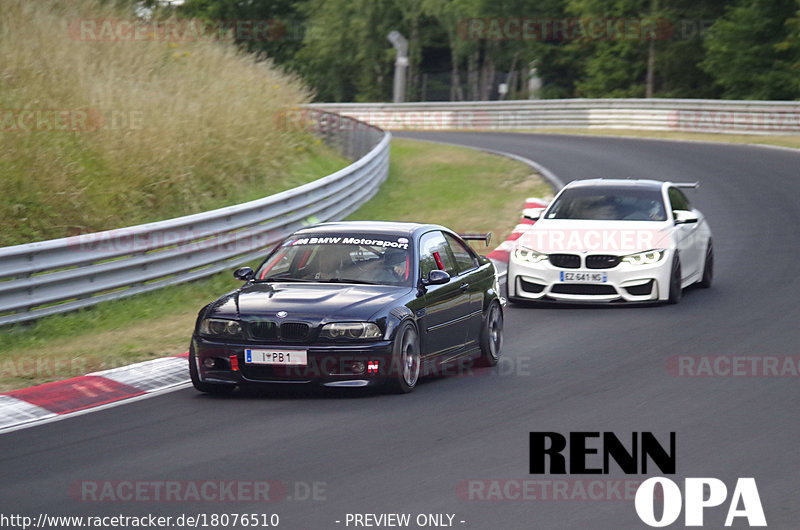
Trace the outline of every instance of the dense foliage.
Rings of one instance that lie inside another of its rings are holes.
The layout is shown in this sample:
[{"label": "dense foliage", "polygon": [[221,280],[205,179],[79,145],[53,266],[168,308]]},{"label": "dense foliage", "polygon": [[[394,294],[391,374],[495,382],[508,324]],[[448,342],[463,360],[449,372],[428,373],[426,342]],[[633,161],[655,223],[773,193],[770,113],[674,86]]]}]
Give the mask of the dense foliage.
[{"label": "dense foliage", "polygon": [[[395,52],[385,35],[397,29],[410,41],[406,100],[477,100],[537,97],[666,97],[761,99],[800,99],[800,0],[563,0],[187,0],[177,10],[181,16],[233,20],[271,20],[281,35],[264,43],[245,38],[239,40],[248,50],[263,52],[287,69],[300,74],[315,90],[318,101],[382,101],[391,100]],[[508,93],[502,96],[497,90],[500,82],[508,85]]]}]

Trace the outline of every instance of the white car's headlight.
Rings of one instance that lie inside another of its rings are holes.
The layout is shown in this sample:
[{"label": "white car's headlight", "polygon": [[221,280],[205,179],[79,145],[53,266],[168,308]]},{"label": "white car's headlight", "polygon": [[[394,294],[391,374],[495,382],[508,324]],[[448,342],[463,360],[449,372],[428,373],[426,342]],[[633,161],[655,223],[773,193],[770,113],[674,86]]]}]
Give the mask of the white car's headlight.
[{"label": "white car's headlight", "polygon": [[538,252],[534,250],[523,247],[518,247],[513,251],[513,256],[516,260],[520,261],[524,261],[530,263],[538,263],[548,259],[548,255],[543,253]]},{"label": "white car's headlight", "polygon": [[376,324],[369,322],[345,322],[343,323],[333,323],[325,325],[320,332],[320,337],[333,340],[349,340],[358,339],[363,340],[378,339],[382,337],[382,333],[380,329]]},{"label": "white car's headlight", "polygon": [[218,337],[241,338],[243,337],[243,329],[241,323],[235,320],[207,318],[201,321],[199,329],[199,333],[204,336]]},{"label": "white car's headlight", "polygon": [[621,261],[627,263],[634,265],[648,265],[657,263],[662,260],[666,253],[666,250],[651,250],[628,255],[623,257]]}]

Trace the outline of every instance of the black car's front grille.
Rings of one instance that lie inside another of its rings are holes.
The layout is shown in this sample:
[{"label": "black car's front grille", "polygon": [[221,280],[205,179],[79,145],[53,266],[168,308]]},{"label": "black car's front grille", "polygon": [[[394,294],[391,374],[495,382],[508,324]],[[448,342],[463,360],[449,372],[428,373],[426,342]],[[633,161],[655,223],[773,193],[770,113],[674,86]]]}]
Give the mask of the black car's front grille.
[{"label": "black car's front grille", "polygon": [[281,339],[291,341],[299,341],[306,340],[309,335],[310,327],[307,323],[290,322],[281,324],[280,333]]},{"label": "black car's front grille", "polygon": [[273,322],[264,321],[266,322],[250,322],[250,333],[253,338],[259,340],[273,340],[278,338],[278,326]]},{"label": "black car's front grille", "polygon": [[621,259],[619,256],[609,255],[590,255],[585,258],[587,268],[594,269],[608,269],[616,267],[620,263]]},{"label": "black car's front grille", "polygon": [[562,294],[585,295],[610,295],[617,294],[616,290],[613,286],[596,284],[556,284],[551,289],[551,293]]},{"label": "black car's front grille", "polygon": [[579,255],[569,254],[550,254],[549,259],[553,266],[561,268],[580,268],[581,259]]},{"label": "black car's front grille", "polygon": [[278,325],[277,323],[269,321],[258,321],[249,323],[250,335],[254,340],[271,341],[304,341],[309,339],[311,329],[309,324],[300,322],[288,322]]}]

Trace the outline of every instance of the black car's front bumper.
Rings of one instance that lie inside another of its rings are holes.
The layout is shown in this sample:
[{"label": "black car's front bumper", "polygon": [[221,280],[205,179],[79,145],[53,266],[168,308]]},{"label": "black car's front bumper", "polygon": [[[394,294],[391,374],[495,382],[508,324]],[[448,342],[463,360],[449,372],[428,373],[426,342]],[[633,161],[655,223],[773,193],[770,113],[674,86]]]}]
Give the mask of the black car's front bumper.
[{"label": "black car's front bumper", "polygon": [[[384,384],[387,378],[397,374],[401,367],[393,365],[392,342],[383,340],[357,343],[320,343],[308,345],[282,344],[234,343],[211,340],[195,335],[192,340],[193,359],[196,363],[200,380],[206,383],[225,384],[314,384],[335,387],[358,387]],[[305,350],[307,354],[307,366],[289,366],[245,363],[245,353],[246,349],[261,350]]]}]

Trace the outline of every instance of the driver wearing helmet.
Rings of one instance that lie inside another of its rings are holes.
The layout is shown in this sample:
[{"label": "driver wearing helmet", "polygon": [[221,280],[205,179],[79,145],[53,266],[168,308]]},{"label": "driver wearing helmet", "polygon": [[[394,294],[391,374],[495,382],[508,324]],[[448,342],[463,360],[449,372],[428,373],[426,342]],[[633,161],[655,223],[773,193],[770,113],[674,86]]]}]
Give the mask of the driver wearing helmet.
[{"label": "driver wearing helmet", "polygon": [[316,273],[312,275],[315,280],[325,280],[336,279],[341,276],[341,271],[344,266],[344,256],[342,250],[337,248],[334,244],[326,248],[322,248],[318,249],[316,259]]},{"label": "driver wearing helmet", "polygon": [[387,249],[382,258],[382,264],[378,281],[397,282],[401,282],[407,280],[408,255],[405,251],[397,249]]}]

